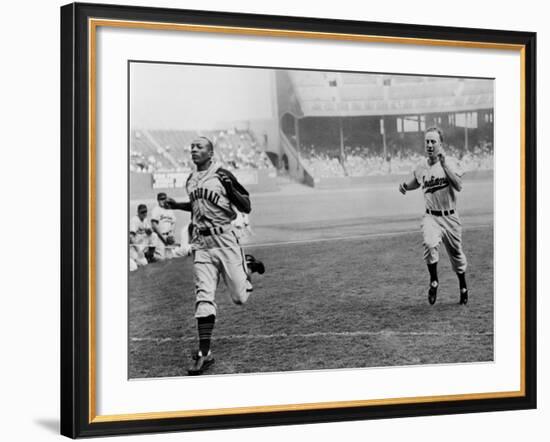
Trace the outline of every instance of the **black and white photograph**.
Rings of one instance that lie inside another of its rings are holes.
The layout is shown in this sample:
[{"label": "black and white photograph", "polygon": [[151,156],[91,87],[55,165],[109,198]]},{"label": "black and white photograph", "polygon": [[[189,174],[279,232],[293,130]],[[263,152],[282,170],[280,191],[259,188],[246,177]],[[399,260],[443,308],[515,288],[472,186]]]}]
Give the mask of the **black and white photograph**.
[{"label": "black and white photograph", "polygon": [[427,365],[485,363],[494,362],[494,79],[379,72],[332,71],[129,60],[128,65],[128,378],[135,379]]},{"label": "black and white photograph", "polygon": [[76,3],[61,7],[61,353],[61,434],[78,437],[328,423],[402,418],[536,409],[537,403],[536,59],[536,33],[507,26],[491,29],[478,22],[471,28],[443,21],[391,22],[390,17],[314,17],[309,9],[296,16],[220,11]]}]

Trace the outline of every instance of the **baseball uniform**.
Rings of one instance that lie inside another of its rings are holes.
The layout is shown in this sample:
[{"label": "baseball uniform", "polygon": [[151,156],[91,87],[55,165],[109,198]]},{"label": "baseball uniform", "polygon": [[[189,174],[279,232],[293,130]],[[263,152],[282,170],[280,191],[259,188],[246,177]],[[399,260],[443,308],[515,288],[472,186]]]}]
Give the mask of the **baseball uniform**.
[{"label": "baseball uniform", "polygon": [[[426,158],[414,169],[414,177],[420,186],[423,192],[426,211],[421,224],[424,248],[424,259],[427,264],[437,263],[439,259],[439,245],[442,241],[446,248],[453,270],[458,273],[465,273],[467,266],[467,261],[462,246],[462,228],[456,205],[456,192],[450,183],[439,161],[431,165]],[[447,167],[453,171],[460,178],[464,174],[459,162],[447,156],[446,161]]]},{"label": "baseball uniform", "polygon": [[[151,221],[156,221],[158,224],[157,231],[153,235],[152,245],[155,247],[155,258],[159,260],[169,259],[174,256],[173,249],[165,245],[166,238],[175,236],[175,229],[176,217],[173,210],[163,208],[157,205],[153,210],[151,216]],[[159,233],[163,237],[164,241],[163,241],[158,237]]]},{"label": "baseball uniform", "polygon": [[[147,248],[152,245],[151,223],[146,217],[142,220],[136,215],[131,218],[129,231],[133,236],[133,240],[130,246],[130,259],[134,261],[137,266],[143,266],[147,264],[147,260],[144,254]],[[135,269],[131,262],[131,270]],[[147,232],[151,233],[148,236]]]},{"label": "baseball uniform", "polygon": [[[216,172],[219,170],[219,165],[213,164],[206,171],[193,171],[186,184],[186,189],[190,199],[192,210],[193,235],[192,242],[194,246],[194,275],[196,295],[195,317],[200,318],[216,314],[215,291],[221,277],[229,289],[233,303],[242,304],[246,302],[251,291],[251,286],[248,277],[245,257],[232,223],[237,214],[224,186]],[[228,171],[223,171],[232,178],[233,184],[241,194],[248,196],[248,193]]]}]

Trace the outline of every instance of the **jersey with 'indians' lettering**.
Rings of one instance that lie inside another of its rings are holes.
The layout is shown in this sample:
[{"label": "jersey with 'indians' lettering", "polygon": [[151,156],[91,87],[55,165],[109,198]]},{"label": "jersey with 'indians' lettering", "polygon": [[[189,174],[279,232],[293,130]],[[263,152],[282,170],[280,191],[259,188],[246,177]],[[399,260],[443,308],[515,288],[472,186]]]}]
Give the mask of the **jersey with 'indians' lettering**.
[{"label": "jersey with 'indians' lettering", "polygon": [[[431,166],[426,159],[421,162],[414,170],[414,177],[421,187],[424,197],[426,208],[432,210],[445,210],[456,209],[456,197],[455,190],[451,185],[439,161]],[[447,168],[451,170],[459,177],[463,176],[463,172],[458,162],[454,158],[446,157],[446,162]]]},{"label": "jersey with 'indians' lettering", "polygon": [[151,216],[151,221],[155,221],[158,222],[158,229],[161,234],[173,235],[176,221],[176,217],[172,209],[165,209],[159,206],[153,208]]}]

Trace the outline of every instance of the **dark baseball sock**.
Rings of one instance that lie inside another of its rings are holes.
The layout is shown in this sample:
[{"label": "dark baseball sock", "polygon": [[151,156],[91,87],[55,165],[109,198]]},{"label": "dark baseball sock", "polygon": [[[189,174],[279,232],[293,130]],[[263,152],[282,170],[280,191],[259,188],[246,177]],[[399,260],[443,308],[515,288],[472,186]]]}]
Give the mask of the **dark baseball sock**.
[{"label": "dark baseball sock", "polygon": [[458,273],[457,271],[457,277],[458,275],[460,289],[467,289],[466,279],[465,272],[461,273]]},{"label": "dark baseball sock", "polygon": [[197,323],[199,338],[199,348],[203,356],[207,355],[210,349],[211,338],[214,327],[215,321],[215,315],[209,315],[211,316],[197,318]]},{"label": "dark baseball sock", "polygon": [[434,264],[427,264],[430,276],[430,282],[436,281],[437,282],[438,282],[437,267],[437,263],[432,263]]}]

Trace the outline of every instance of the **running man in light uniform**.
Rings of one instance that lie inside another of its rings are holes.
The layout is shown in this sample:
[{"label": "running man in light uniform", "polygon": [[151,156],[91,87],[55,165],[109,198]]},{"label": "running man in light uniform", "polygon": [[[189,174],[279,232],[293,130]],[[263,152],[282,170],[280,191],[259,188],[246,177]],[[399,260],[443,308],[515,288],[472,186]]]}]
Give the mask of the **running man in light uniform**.
[{"label": "running man in light uniform", "polygon": [[439,260],[439,246],[441,242],[445,245],[452,267],[456,273],[459,281],[460,297],[459,303],[465,305],[468,301],[468,291],[466,279],[467,260],[462,248],[462,227],[456,206],[456,194],[462,190],[462,178],[463,172],[457,160],[453,158],[447,158],[442,150],[443,136],[441,129],[432,126],[425,131],[425,150],[427,158],[416,167],[410,180],[399,185],[399,191],[404,194],[409,191],[421,188],[424,194],[425,212],[421,225],[422,229],[424,250],[424,259],[427,265],[430,276],[430,284],[428,292],[428,302],[432,305],[436,302],[438,285],[437,264]]}]

